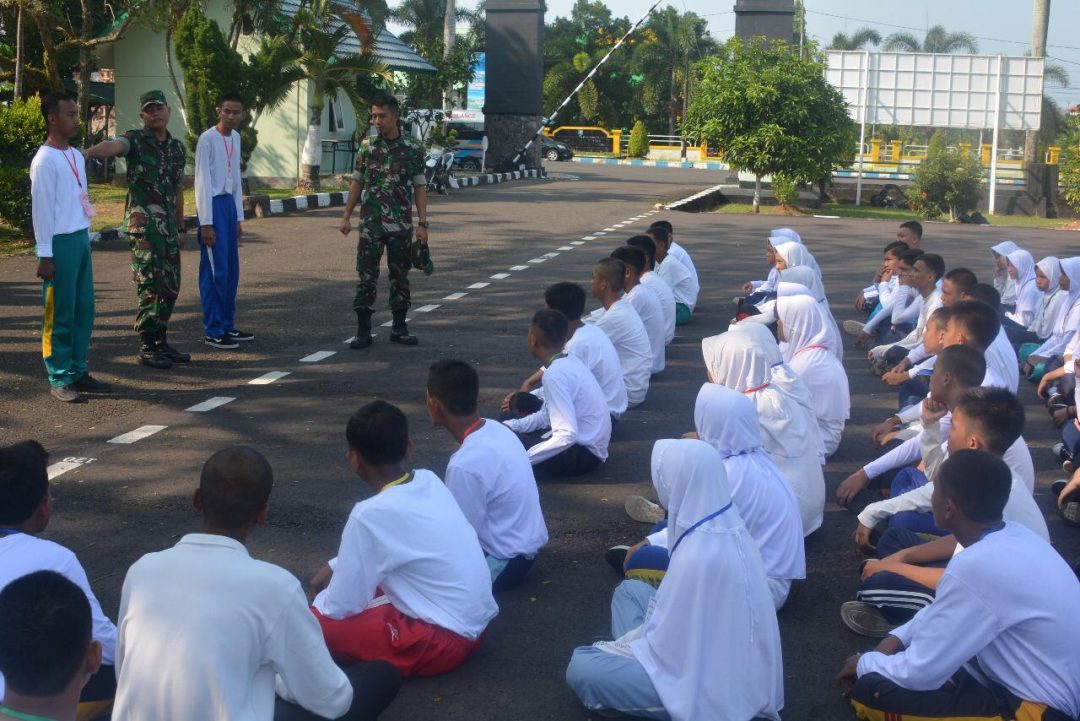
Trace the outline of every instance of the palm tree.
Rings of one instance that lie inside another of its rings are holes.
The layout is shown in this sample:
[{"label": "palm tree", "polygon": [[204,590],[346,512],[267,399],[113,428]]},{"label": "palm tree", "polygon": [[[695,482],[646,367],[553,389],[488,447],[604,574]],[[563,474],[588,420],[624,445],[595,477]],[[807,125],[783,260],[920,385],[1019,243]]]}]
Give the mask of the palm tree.
[{"label": "palm tree", "polygon": [[[444,34],[445,22],[448,0],[403,0],[398,6],[389,11],[389,18],[409,29],[399,35],[400,39],[422,54],[436,47],[441,47],[445,41]],[[463,8],[454,8],[454,19],[466,22],[475,27],[480,8],[474,11]]]},{"label": "palm tree", "polygon": [[839,33],[835,34],[827,49],[837,50],[852,51],[863,50],[868,45],[879,45],[882,41],[882,36],[875,30],[868,27],[863,27],[856,31],[850,37],[844,33]]},{"label": "palm tree", "polygon": [[[340,93],[345,93],[360,118],[369,99],[362,96],[357,82],[360,77],[377,76],[387,81],[392,79],[392,73],[373,52],[375,35],[371,16],[333,0],[308,0],[293,16],[293,37],[301,53],[295,64],[302,70],[302,78],[309,83],[309,124],[302,155],[302,175],[299,186],[317,190],[320,184],[321,144],[322,117],[327,98],[335,100]],[[359,54],[345,49],[353,34],[359,40],[361,48]]]},{"label": "palm tree", "polygon": [[646,87],[643,92],[648,96],[660,99],[666,106],[668,119],[669,135],[675,135],[678,116],[683,114],[688,101],[693,61],[712,50],[715,44],[708,32],[707,23],[704,19],[692,12],[680,13],[676,8],[669,6],[651,17],[647,25],[647,39],[638,45],[635,55],[635,64],[645,76]]},{"label": "palm tree", "polygon": [[921,42],[914,36],[909,33],[894,33],[886,38],[882,49],[887,52],[895,51],[952,54],[962,51],[973,54],[978,52],[978,45],[976,39],[971,34],[964,32],[953,33],[947,32],[943,26],[935,25],[929,29]]}]

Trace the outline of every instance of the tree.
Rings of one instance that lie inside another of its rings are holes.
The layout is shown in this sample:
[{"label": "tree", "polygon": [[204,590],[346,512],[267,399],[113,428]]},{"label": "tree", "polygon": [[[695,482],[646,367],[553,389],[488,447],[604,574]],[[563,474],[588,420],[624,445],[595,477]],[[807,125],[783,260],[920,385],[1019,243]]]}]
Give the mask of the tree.
[{"label": "tree", "polygon": [[649,140],[644,123],[640,119],[634,123],[630,136],[628,147],[628,156],[632,158],[643,158],[647,156],[649,152]]},{"label": "tree", "polygon": [[663,98],[663,108],[666,114],[669,135],[675,135],[679,117],[683,115],[689,102],[689,90],[693,62],[712,51],[716,47],[708,33],[706,20],[690,12],[680,14],[676,8],[669,6],[650,16],[641,42],[635,47],[633,68],[643,74],[647,94],[652,97]]},{"label": "tree", "polygon": [[797,57],[786,42],[746,41],[732,37],[717,55],[700,62],[697,68],[702,75],[696,95],[691,102],[684,123],[685,132],[720,148],[729,166],[755,173],[755,213],[759,210],[761,180],[764,175],[780,174],[797,183],[812,182],[830,174],[834,167],[849,162],[857,137],[857,127],[848,114],[847,105],[839,91],[824,80],[824,59],[811,47],[806,59]]},{"label": "tree", "polygon": [[935,25],[927,31],[923,40],[919,41],[915,36],[904,32],[891,34],[885,39],[883,50],[890,52],[894,51],[951,54],[962,51],[973,54],[978,52],[978,45],[974,36],[965,32],[949,33],[942,25]]},{"label": "tree", "polygon": [[905,194],[911,207],[927,219],[937,218],[947,208],[951,221],[956,221],[960,215],[976,209],[980,196],[983,171],[980,161],[974,154],[966,154],[958,150],[947,147],[945,134],[937,130],[929,143],[926,156],[912,175],[912,183]]},{"label": "tree", "polygon": [[1059,185],[1061,194],[1068,204],[1075,210],[1080,212],[1080,115],[1073,114],[1067,121],[1067,132],[1059,167]]},{"label": "tree", "polygon": [[[471,82],[478,52],[483,46],[477,43],[474,33],[461,40],[447,45],[445,32],[448,0],[405,0],[389,13],[389,17],[408,28],[399,37],[437,69],[435,73],[415,74],[410,77],[407,92],[407,104],[414,108],[448,107],[449,94],[455,87],[462,87]],[[476,12],[456,7],[453,11],[454,22],[461,20],[475,26],[478,20]]]},{"label": "tree", "polygon": [[838,50],[853,51],[865,49],[867,45],[879,45],[882,41],[881,35],[874,29],[867,27],[863,27],[856,31],[850,36],[843,33],[839,33],[835,34],[828,47],[833,50]]},{"label": "tree", "polygon": [[[309,0],[294,14],[291,40],[297,43],[302,52],[296,61],[303,79],[309,82],[309,126],[302,154],[302,175],[299,186],[317,191],[320,185],[322,115],[328,98],[335,99],[342,93],[349,99],[358,118],[365,117],[369,99],[360,87],[369,88],[372,75],[388,83],[392,78],[391,72],[373,53],[375,29],[371,16],[333,0]],[[348,50],[351,34],[360,41],[361,52],[355,53]]]},{"label": "tree", "polygon": [[25,100],[19,98],[10,104],[0,104],[0,220],[28,233],[31,229],[31,194],[29,168],[33,157],[47,133],[45,121],[41,114],[40,98],[33,97]]}]

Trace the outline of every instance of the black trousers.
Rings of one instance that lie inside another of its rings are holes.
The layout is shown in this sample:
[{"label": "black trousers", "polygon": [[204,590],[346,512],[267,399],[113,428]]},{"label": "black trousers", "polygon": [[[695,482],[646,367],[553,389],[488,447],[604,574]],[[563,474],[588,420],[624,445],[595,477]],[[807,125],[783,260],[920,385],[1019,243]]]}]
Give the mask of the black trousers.
[{"label": "black trousers", "polygon": [[533,565],[535,558],[531,559],[524,556],[516,556],[510,559],[504,569],[492,582],[492,592],[500,592],[510,590],[520,585],[524,580]]},{"label": "black trousers", "polygon": [[1013,347],[1018,351],[1020,346],[1026,343],[1032,343],[1041,344],[1042,340],[1033,332],[1011,319],[1002,315],[1001,323],[1008,339]]},{"label": "black trousers", "polygon": [[[396,668],[387,662],[379,660],[359,663],[347,668],[345,672],[353,688],[353,700],[349,710],[338,718],[342,721],[375,721],[394,699],[401,687],[400,674]],[[313,713],[296,704],[277,698],[275,708],[274,721],[313,721],[325,718]]]},{"label": "black trousers", "polygon": [[[591,472],[601,465],[602,461],[584,446],[574,445],[565,449],[558,454],[539,463],[534,466],[534,474],[538,477],[577,477]],[[505,419],[525,417],[542,409],[543,401],[531,393],[519,392],[514,394],[510,402],[510,412],[503,414]],[[528,449],[540,441],[539,433],[517,435]]]},{"label": "black trousers", "polygon": [[[898,574],[887,572],[880,572],[871,576],[864,581],[856,595],[856,599],[876,606],[890,623],[899,624],[907,622],[920,610],[931,603],[935,596],[935,590],[922,585]],[[878,559],[883,559],[902,550],[927,543],[920,535],[906,528],[890,528],[883,533],[876,543]],[[948,561],[925,564],[929,567],[944,568]]]},{"label": "black trousers", "polygon": [[1051,708],[1040,711],[1039,705],[1020,699],[1000,685],[984,686],[962,667],[946,685],[936,691],[910,691],[899,686],[882,675],[875,673],[866,674],[858,679],[851,694],[851,702],[862,718],[872,721],[904,721],[909,718],[958,719],[984,719],[988,721],[1017,718],[1019,710],[1023,707],[1026,714],[1022,718],[1035,718],[1044,721],[1070,721],[1068,716]]}]

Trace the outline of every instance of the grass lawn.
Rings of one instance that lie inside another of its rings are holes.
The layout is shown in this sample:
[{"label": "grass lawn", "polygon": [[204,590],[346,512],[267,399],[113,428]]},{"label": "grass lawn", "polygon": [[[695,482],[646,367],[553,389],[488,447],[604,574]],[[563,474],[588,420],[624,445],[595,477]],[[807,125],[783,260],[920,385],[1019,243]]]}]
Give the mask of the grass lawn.
[{"label": "grass lawn", "polygon": [[[761,206],[761,213],[769,215],[833,215],[845,218],[854,218],[902,221],[910,220],[917,217],[909,210],[832,203],[823,205],[820,209],[784,209],[778,206]],[[991,225],[1002,227],[1033,228],[1042,229],[1063,229],[1073,221],[1068,219],[1031,217],[1015,215],[988,215]],[[749,214],[753,212],[753,205],[745,203],[729,203],[717,208],[714,212],[724,214]]]}]

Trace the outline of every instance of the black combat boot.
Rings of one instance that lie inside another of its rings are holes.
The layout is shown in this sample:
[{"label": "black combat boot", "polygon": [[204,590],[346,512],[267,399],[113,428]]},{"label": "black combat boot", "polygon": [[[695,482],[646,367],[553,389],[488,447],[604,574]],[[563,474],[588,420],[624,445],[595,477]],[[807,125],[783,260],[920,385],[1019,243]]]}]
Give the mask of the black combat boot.
[{"label": "black combat boot", "polygon": [[355,349],[363,349],[372,346],[371,323],[372,310],[368,309],[360,309],[356,311],[357,317],[357,332],[355,337],[350,343],[350,348]]},{"label": "black combat boot", "polygon": [[410,334],[406,322],[407,309],[395,309],[393,312],[393,322],[390,335],[390,341],[406,345],[413,346],[418,344],[418,338]]},{"label": "black combat boot", "polygon": [[141,341],[138,356],[138,361],[140,364],[159,369],[167,369],[172,367],[173,363],[170,359],[161,352],[158,343],[158,334],[154,333],[140,333],[140,337]]},{"label": "black combat boot", "polygon": [[167,341],[167,331],[163,330],[157,335],[157,348],[160,355],[175,363],[186,363],[190,362],[191,358],[190,354],[176,350],[169,345]]}]

